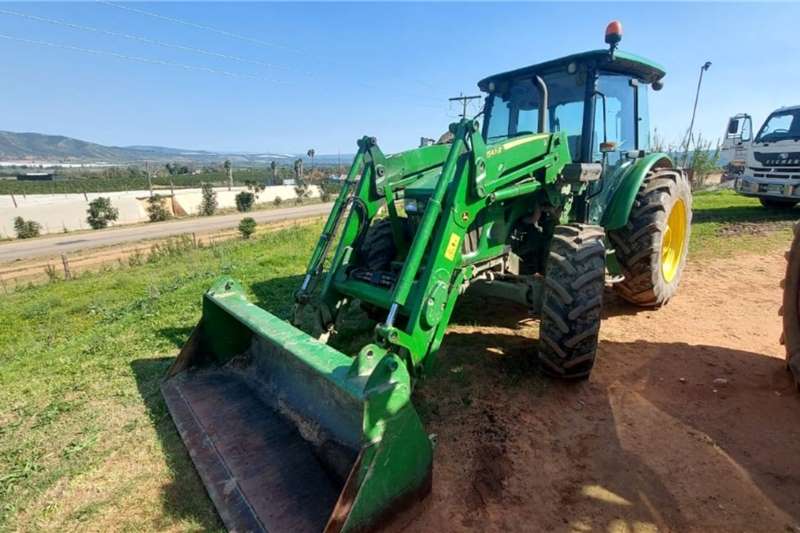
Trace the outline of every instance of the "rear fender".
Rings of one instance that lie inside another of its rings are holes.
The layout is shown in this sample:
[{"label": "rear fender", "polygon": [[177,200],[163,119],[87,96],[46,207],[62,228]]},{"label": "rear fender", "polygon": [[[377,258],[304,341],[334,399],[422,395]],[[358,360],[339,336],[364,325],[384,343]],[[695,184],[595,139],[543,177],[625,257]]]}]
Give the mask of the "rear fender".
[{"label": "rear fender", "polygon": [[673,163],[669,156],[663,153],[653,153],[642,158],[620,173],[616,179],[612,178],[612,183],[606,183],[608,202],[602,202],[605,206],[600,217],[600,223],[607,231],[619,229],[627,224],[637,194],[647,174],[654,168],[672,167]]}]

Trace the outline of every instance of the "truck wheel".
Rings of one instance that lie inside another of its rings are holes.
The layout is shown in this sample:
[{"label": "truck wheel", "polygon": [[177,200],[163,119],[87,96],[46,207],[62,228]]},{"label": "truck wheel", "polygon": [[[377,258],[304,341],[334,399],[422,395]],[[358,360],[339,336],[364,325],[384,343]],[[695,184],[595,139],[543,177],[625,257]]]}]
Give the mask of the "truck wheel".
[{"label": "truck wheel", "polygon": [[796,206],[798,202],[794,200],[781,199],[777,198],[763,197],[759,197],[759,200],[762,206],[766,208],[777,209],[790,209]]},{"label": "truck wheel", "polygon": [[790,249],[786,254],[787,264],[785,277],[782,283],[783,289],[783,302],[780,312],[782,316],[783,330],[781,341],[785,348],[787,366],[792,373],[796,385],[800,391],[800,224],[796,224],[794,228],[794,238]]},{"label": "truck wheel", "polygon": [[600,226],[580,224],[556,226],[551,242],[545,270],[545,286],[542,302],[539,351],[538,356],[544,372],[552,376],[567,379],[584,379],[589,376],[595,360],[600,325],[605,273],[605,248],[603,243],[604,231]]},{"label": "truck wheel", "polygon": [[626,279],[615,285],[617,292],[626,300],[640,306],[649,307],[665,305],[676,293],[687,256],[691,229],[692,201],[691,189],[684,172],[669,168],[656,168],[648,173],[638,193],[628,222],[624,228],[610,232],[609,237],[616,250],[616,255]]}]

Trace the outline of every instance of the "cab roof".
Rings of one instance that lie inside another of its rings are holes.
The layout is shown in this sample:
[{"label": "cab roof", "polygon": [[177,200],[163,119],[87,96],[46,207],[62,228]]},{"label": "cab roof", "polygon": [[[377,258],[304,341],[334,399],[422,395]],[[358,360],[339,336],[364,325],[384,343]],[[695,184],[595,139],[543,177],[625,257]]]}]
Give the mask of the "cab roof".
[{"label": "cab roof", "polygon": [[634,54],[618,50],[614,52],[613,61],[607,48],[574,54],[553,60],[493,75],[478,81],[478,87],[483,91],[488,92],[489,82],[504,79],[524,78],[537,74],[545,74],[565,67],[570,63],[574,62],[578,64],[592,64],[604,70],[634,76],[648,84],[661,79],[665,74],[663,67],[658,64]]}]

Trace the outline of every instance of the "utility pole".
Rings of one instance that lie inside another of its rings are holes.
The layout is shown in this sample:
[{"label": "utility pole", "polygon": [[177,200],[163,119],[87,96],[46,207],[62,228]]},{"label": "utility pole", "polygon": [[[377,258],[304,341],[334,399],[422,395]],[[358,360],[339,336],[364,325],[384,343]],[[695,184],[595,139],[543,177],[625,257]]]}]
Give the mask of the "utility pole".
[{"label": "utility pole", "polygon": [[696,92],[690,124],[684,144],[684,151],[683,166],[687,165],[689,148],[692,140],[693,127],[695,120],[696,112],[698,104],[700,91],[704,73],[709,69],[712,64],[710,61],[706,61],[700,68],[700,72]]},{"label": "utility pole", "polygon": [[461,117],[466,119],[466,113],[468,102],[474,100],[480,99],[483,97],[480,95],[468,96],[464,96],[462,91],[458,97],[452,97],[448,100],[452,102],[457,101],[461,102],[462,106],[462,110]]}]

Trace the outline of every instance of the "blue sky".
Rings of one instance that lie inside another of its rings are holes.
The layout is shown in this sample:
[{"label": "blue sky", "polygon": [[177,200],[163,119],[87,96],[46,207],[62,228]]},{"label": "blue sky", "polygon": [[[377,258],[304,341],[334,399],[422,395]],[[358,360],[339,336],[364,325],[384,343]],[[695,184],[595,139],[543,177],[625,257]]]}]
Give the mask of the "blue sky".
[{"label": "blue sky", "polygon": [[[354,152],[356,139],[364,134],[375,135],[386,152],[416,146],[420,136],[438,136],[457,115],[447,98],[462,92],[476,95],[476,80],[493,73],[584,50],[604,47],[602,34],[609,19],[621,19],[626,33],[620,47],[660,62],[668,70],[663,91],[651,95],[651,123],[669,141],[677,141],[688,125],[699,67],[706,59],[714,62],[704,81],[696,127],[706,136],[720,137],[727,117],[738,112],[752,113],[758,126],[773,108],[800,103],[799,40],[796,33],[800,4],[625,3],[621,4],[429,3],[128,3],[122,5],[230,32],[249,40],[145,15],[104,3],[1,3],[0,9],[199,49],[232,57],[220,57],[0,13],[0,130],[56,133],[114,145],[148,144],[203,149],[298,153],[314,146],[318,153]],[[6,39],[1,36],[82,48],[213,70],[203,71]]]}]

